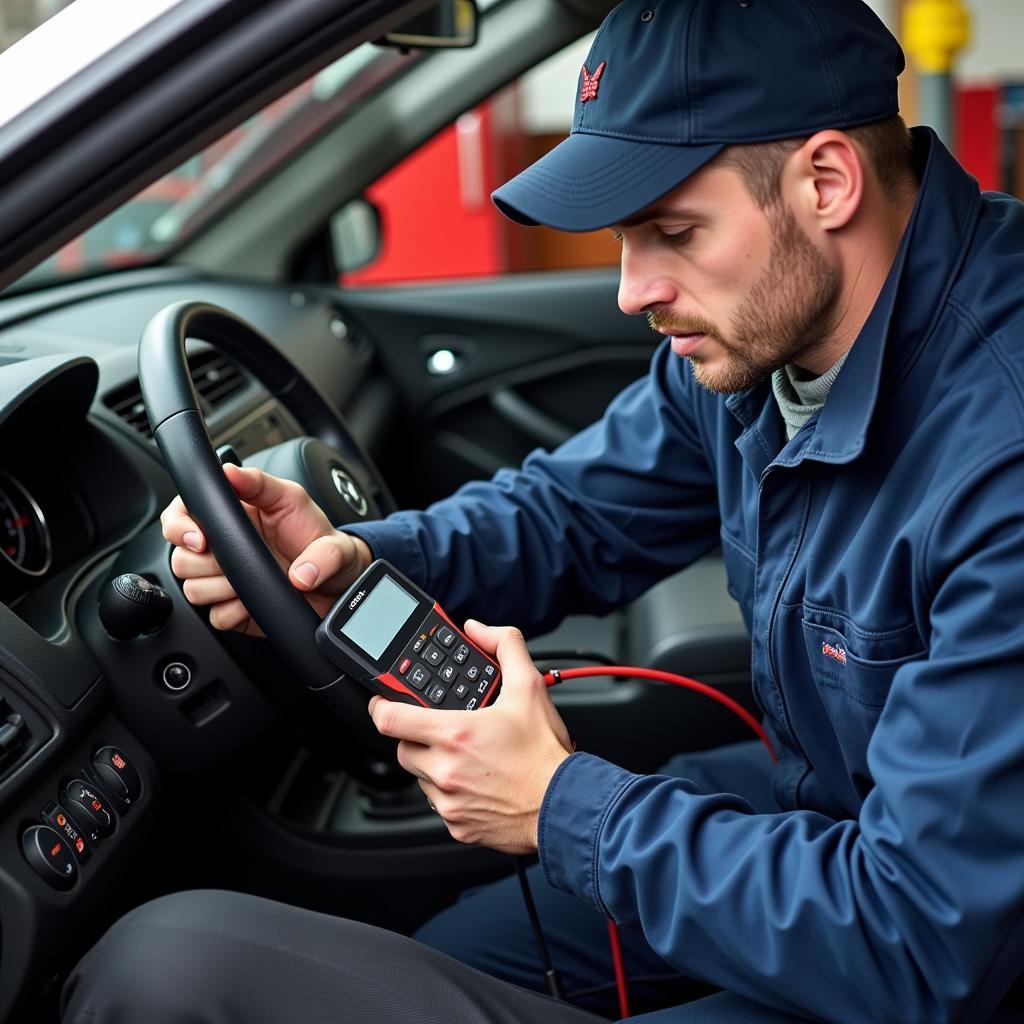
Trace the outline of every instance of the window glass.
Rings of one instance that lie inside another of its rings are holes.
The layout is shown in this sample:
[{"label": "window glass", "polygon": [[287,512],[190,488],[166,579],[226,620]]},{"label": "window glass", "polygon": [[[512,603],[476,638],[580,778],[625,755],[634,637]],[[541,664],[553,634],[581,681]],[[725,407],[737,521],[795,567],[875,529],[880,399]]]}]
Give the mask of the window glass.
[{"label": "window glass", "polygon": [[0,0],[0,51],[4,50],[33,30],[60,10],[70,5],[71,0]]},{"label": "window glass", "polygon": [[18,288],[109,270],[145,264],[158,259],[167,249],[186,240],[266,175],[284,162],[350,105],[412,58],[404,58],[395,50],[383,49],[366,42],[275,101],[157,181],[76,238],[20,279]]}]

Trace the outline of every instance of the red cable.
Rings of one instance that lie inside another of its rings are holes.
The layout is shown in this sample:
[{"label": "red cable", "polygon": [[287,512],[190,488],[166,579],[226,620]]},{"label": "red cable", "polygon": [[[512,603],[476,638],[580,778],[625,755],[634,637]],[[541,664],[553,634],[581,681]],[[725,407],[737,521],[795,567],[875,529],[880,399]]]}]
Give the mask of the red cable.
[{"label": "red cable", "polygon": [[628,998],[628,989],[620,943],[619,933],[617,925],[612,919],[608,917],[607,922],[610,946],[612,955],[619,1005],[619,1011],[622,1018],[628,1018],[630,1014]]},{"label": "red cable", "polygon": [[639,667],[602,665],[560,670],[546,673],[542,678],[549,687],[560,682],[578,678],[608,676],[650,679],[669,683],[693,690],[723,705],[743,720],[754,732],[766,748],[773,761],[778,760],[770,740],[761,724],[744,708],[734,700],[710,686],[690,678],[660,670]]},{"label": "red cable", "polygon": [[[758,737],[766,748],[773,762],[778,760],[770,739],[761,724],[744,708],[731,698],[708,685],[684,676],[655,669],[624,666],[592,666],[547,672],[542,678],[549,687],[565,681],[578,678],[608,676],[650,679],[677,685],[697,692],[719,703],[742,719]],[[617,924],[610,917],[607,923],[621,1017],[629,1017],[628,990]]]}]

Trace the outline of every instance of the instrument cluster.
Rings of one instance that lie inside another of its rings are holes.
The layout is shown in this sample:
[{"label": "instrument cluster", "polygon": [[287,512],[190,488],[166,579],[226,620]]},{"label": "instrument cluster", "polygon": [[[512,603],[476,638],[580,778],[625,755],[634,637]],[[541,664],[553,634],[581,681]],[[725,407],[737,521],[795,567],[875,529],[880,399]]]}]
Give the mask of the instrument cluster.
[{"label": "instrument cluster", "polygon": [[[13,609],[18,608],[23,600],[42,590],[66,568],[84,555],[97,540],[93,517],[84,501],[80,476],[66,463],[62,472],[54,473],[54,463],[16,457],[0,465],[0,602]],[[111,481],[98,477],[89,484],[101,489]]]},{"label": "instrument cluster", "polygon": [[52,540],[45,515],[39,503],[30,491],[13,475],[0,470],[0,554],[5,572],[31,577],[43,576],[51,567],[53,551]]}]

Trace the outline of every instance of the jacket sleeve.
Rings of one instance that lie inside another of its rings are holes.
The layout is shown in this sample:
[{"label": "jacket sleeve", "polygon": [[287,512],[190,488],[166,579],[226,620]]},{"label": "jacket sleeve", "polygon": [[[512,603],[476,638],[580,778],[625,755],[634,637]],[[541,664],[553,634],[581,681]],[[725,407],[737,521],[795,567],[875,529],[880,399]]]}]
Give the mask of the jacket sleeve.
[{"label": "jacket sleeve", "polygon": [[388,559],[458,616],[472,614],[491,623],[514,623],[530,634],[550,627],[571,611],[605,613],[635,596],[677,568],[687,565],[718,544],[719,518],[714,480],[696,425],[692,380],[686,366],[664,345],[655,353],[649,374],[626,389],[611,404],[602,419],[550,453],[534,451],[519,470],[501,470],[489,482],[473,482],[422,512],[398,512],[379,522],[344,528],[364,538],[376,556]]},{"label": "jacket sleeve", "polygon": [[635,776],[591,756],[575,753],[557,772],[546,795],[539,826],[541,862],[550,884],[581,896],[622,924],[641,930],[657,952],[686,972],[794,1014],[843,1022],[985,1020],[1024,965],[1024,503],[1024,454],[1014,450],[974,472],[946,502],[918,553],[914,591],[929,656],[899,668],[867,752],[873,783],[857,820],[836,821],[809,810],[759,815],[736,796],[700,794],[688,781]]}]

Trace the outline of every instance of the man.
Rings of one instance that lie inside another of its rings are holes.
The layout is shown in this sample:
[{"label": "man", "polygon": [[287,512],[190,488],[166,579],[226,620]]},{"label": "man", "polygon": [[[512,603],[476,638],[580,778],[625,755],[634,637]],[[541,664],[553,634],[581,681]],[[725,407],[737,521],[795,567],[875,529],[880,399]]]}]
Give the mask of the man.
[{"label": "man", "polygon": [[[1024,594],[1024,323],[1019,296],[1024,260],[1024,209],[1005,197],[983,197],[930,131],[908,135],[896,115],[900,47],[859,0],[707,0],[654,4],[629,0],[606,19],[586,63],[571,138],[494,195],[509,217],[576,231],[611,225],[623,242],[620,305],[667,336],[646,377],[614,400],[603,420],[562,447],[427,509],[338,534],[293,485],[226,467],[237,493],[259,511],[263,531],[320,610],[377,554],[392,560],[443,601],[537,630],[571,609],[607,610],[721,543],[732,588],[751,628],[753,685],[780,760],[771,773],[746,744],[675,763],[675,776],[636,777],[587,753],[575,753],[516,632],[469,623],[470,635],[502,662],[506,689],[493,709],[457,717],[374,699],[370,712],[457,838],[513,852],[539,851],[545,925],[562,939],[558,966],[578,981],[594,970],[594,929],[605,913],[623,925],[638,969],[703,979],[783,1015],[726,1002],[675,1008],[657,1020],[987,1020],[1024,963]],[[321,968],[275,967],[278,984],[301,981],[341,1021],[356,992],[366,1019],[404,1019],[368,981],[370,966],[345,959],[360,942],[409,963],[430,1006],[412,1019],[569,1021],[591,1017],[482,977],[413,944],[336,932],[318,916],[289,912],[316,923]],[[113,988],[110,964],[178,929],[209,943],[228,962],[198,897],[184,895],[135,912],[113,930],[69,983],[69,1020]],[[424,930],[422,938],[506,978],[526,981],[502,888],[475,894]],[[253,628],[179,501],[163,517],[186,594],[222,628]],[[300,921],[231,896],[231,913],[256,934],[255,921]],[[326,979],[338,962],[330,936],[344,944],[345,979]]]}]

